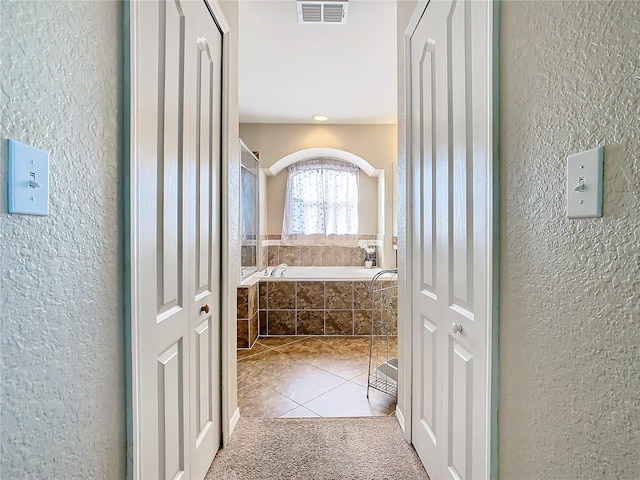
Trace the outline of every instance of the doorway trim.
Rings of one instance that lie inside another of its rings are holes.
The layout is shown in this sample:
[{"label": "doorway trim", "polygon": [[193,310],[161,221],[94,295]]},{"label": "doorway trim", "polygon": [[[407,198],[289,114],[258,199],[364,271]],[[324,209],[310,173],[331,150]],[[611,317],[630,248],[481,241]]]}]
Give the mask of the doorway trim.
[{"label": "doorway trim", "polygon": [[[221,218],[222,241],[221,248],[222,255],[221,264],[222,279],[221,284],[221,397],[222,446],[228,445],[231,434],[239,419],[239,408],[231,409],[237,404],[236,395],[235,363],[230,360],[235,359],[236,351],[235,347],[236,343],[235,313],[231,313],[231,298],[236,299],[236,285],[229,280],[235,276],[229,274],[231,270],[229,258],[232,244],[229,233],[229,206],[231,196],[230,189],[232,173],[230,167],[232,154],[237,148],[238,138],[231,138],[231,116],[232,110],[230,102],[231,86],[230,82],[231,68],[231,29],[218,0],[205,0],[222,34],[222,96],[221,159],[222,163],[221,174],[222,187]],[[234,375],[230,375],[233,367]],[[235,301],[232,307],[235,311]]]},{"label": "doorway trim", "polygon": [[403,122],[399,121],[398,128],[399,151],[398,178],[402,178],[402,182],[398,181],[398,196],[399,210],[404,214],[404,222],[399,222],[399,226],[404,224],[404,232],[399,227],[398,234],[398,291],[399,295],[398,308],[398,339],[399,369],[400,375],[398,389],[398,404],[396,410],[396,416],[404,432],[406,441],[412,444],[412,392],[413,388],[412,381],[413,372],[412,363],[413,348],[412,307],[411,287],[410,280],[413,274],[412,256],[413,252],[413,243],[411,239],[413,209],[411,184],[408,173],[411,169],[411,159],[408,153],[411,149],[411,106],[410,95],[411,87],[410,42],[411,36],[416,28],[429,0],[418,0],[408,24],[403,35],[403,61],[402,65],[404,77],[402,95],[399,99],[400,106],[404,109]]},{"label": "doorway trim", "polygon": [[[492,157],[489,163],[488,188],[488,234],[491,245],[488,252],[490,277],[488,281],[487,361],[488,409],[486,416],[488,424],[489,466],[489,478],[498,479],[498,424],[497,420],[499,396],[499,318],[500,254],[500,182],[499,129],[500,124],[499,109],[499,40],[500,0],[486,0],[491,2],[491,54],[490,79],[492,87],[489,94],[489,100],[492,122],[489,128],[489,151]],[[411,147],[412,143],[411,83],[411,38],[425,12],[430,0],[418,0],[404,34],[402,66],[404,75],[402,98],[398,99],[404,108],[404,124],[399,123],[398,132],[400,157],[405,159],[404,165],[402,188],[399,192],[400,206],[405,218],[405,229],[398,237],[400,250],[404,250],[402,261],[405,265],[404,272],[399,271],[399,292],[404,291],[398,304],[404,311],[403,319],[398,323],[399,352],[403,352],[400,360],[402,369],[399,386],[397,416],[405,434],[406,441],[412,443],[412,416],[414,412],[412,401],[412,360],[415,334],[414,330],[412,293],[413,264],[411,260],[413,256],[413,194],[409,173],[412,169]]]}]

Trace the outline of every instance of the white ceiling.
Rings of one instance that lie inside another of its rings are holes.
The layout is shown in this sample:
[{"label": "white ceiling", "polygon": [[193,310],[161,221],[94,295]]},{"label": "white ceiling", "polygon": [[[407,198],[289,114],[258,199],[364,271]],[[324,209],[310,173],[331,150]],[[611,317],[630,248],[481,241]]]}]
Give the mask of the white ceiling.
[{"label": "white ceiling", "polygon": [[347,124],[395,124],[397,119],[396,16],[395,0],[350,0],[346,25],[298,25],[296,0],[241,0],[239,7],[240,22],[239,45],[239,110],[241,123],[316,123],[310,118],[315,114],[326,114],[330,120],[324,123]]}]

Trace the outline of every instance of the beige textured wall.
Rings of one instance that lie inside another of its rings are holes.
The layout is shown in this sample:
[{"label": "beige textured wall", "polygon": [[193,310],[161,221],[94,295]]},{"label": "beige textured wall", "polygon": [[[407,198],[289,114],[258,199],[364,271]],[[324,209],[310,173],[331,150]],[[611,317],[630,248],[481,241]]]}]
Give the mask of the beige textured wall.
[{"label": "beige textured wall", "polygon": [[[640,45],[640,2],[611,1],[541,2],[506,1],[501,4],[501,73],[501,282],[499,448],[499,472],[502,479],[640,479]],[[604,217],[595,219],[566,219],[566,155],[595,147],[605,144],[604,189]]]},{"label": "beige textured wall", "polygon": [[[1,400],[0,477],[8,479],[121,479],[125,477],[126,440],[125,429],[125,356],[123,302],[122,107],[121,81],[123,77],[122,6],[120,2],[1,1],[0,6],[0,104],[0,236]],[[50,151],[50,212],[48,216],[7,215],[6,193],[7,137]]]},{"label": "beige textured wall", "polygon": [[[397,159],[396,125],[303,125],[281,124],[242,124],[240,128],[240,136],[250,149],[260,151],[260,166],[266,169],[288,154],[304,149],[324,147],[340,149],[359,155],[375,167],[385,169],[385,249],[384,253],[387,266],[394,256],[391,245],[392,227],[392,165]],[[286,184],[286,171],[278,175],[267,179],[267,234],[281,234]],[[361,221],[360,234],[377,234],[377,179],[361,175],[361,204],[360,213]]]}]

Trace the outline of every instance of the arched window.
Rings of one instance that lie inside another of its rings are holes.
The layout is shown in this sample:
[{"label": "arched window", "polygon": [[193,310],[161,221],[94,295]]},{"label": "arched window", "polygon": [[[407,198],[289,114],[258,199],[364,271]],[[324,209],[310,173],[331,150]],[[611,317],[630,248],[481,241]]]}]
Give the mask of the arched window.
[{"label": "arched window", "polygon": [[359,168],[349,163],[327,158],[321,158],[295,163],[288,167],[288,174],[282,234],[283,240],[298,240],[302,242],[326,242],[333,243],[352,240],[358,233],[358,205],[359,193],[358,188]]}]

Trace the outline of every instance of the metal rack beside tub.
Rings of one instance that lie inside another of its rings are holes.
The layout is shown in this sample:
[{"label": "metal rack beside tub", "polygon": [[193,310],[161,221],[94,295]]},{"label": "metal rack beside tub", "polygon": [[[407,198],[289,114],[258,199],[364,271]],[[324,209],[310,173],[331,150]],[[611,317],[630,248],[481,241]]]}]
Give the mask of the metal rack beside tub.
[{"label": "metal rack beside tub", "polygon": [[397,398],[398,370],[397,347],[397,335],[391,331],[390,319],[397,318],[395,311],[397,307],[397,269],[387,269],[379,272],[372,278],[369,288],[372,301],[372,307],[369,366],[368,373],[367,398],[369,398],[369,390],[372,388]]}]

